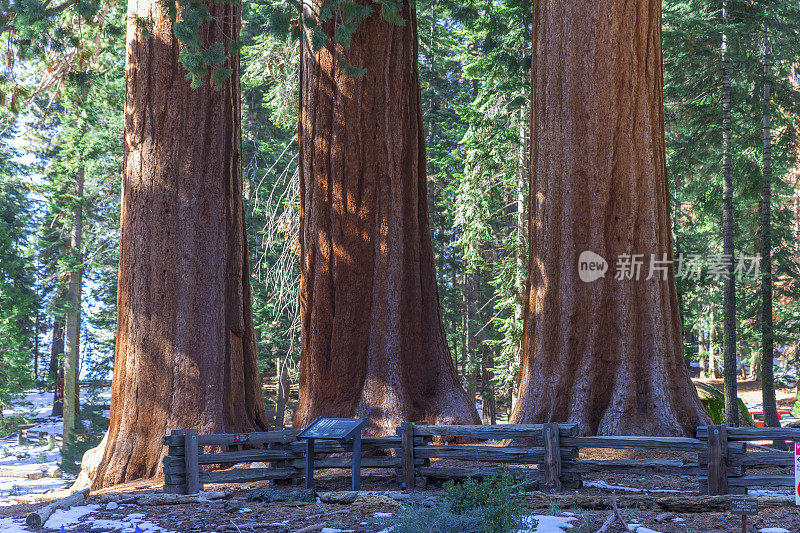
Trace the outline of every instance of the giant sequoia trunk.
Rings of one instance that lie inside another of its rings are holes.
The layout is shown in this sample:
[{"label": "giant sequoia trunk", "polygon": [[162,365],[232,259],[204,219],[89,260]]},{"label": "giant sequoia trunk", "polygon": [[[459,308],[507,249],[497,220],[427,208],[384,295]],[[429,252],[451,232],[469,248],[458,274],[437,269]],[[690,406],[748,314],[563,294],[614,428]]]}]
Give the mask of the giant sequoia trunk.
[{"label": "giant sequoia trunk", "polygon": [[[212,433],[255,431],[265,427],[251,310],[249,269],[245,235],[242,188],[238,57],[228,62],[234,73],[215,91],[208,76],[198,89],[191,89],[178,59],[179,47],[159,0],[131,0],[128,5],[125,126],[117,333],[110,425],[104,454],[92,485],[96,488],[156,474],[164,451],[161,438],[172,429],[195,428]],[[239,38],[239,3],[209,2],[212,19],[199,30],[206,42],[227,44]],[[143,32],[141,21],[152,22],[152,28]]]},{"label": "giant sequoia trunk", "polygon": [[[532,85],[533,99],[531,154],[529,278],[524,322],[522,374],[519,396],[510,420],[514,423],[576,422],[583,434],[689,434],[697,424],[708,420],[685,368],[674,272],[647,280],[650,256],[671,258],[672,252],[663,127],[660,0],[594,2],[543,0],[534,4]],[[611,263],[605,277],[586,283],[579,278],[578,259],[582,251],[593,251]],[[645,254],[641,279],[616,280],[613,273],[619,254]]]},{"label": "giant sequoia trunk", "polygon": [[[420,107],[420,91],[417,67],[417,38],[415,12],[405,0],[402,11],[406,25],[389,24],[379,17],[380,6],[360,25],[346,54],[351,64],[368,69],[362,77],[349,77],[336,67],[338,59],[328,46],[314,53],[311,44],[311,31],[307,29],[302,42],[300,143],[301,215],[301,263],[300,307],[302,330],[302,357],[300,373],[300,401],[293,423],[300,428],[318,416],[370,417],[370,433],[393,433],[401,420],[426,420],[439,423],[479,423],[478,413],[458,383],[447,346],[440,313],[428,219],[424,139]],[[324,1],[306,0],[303,6],[305,17],[315,17]],[[322,26],[332,35],[331,22]]]}]

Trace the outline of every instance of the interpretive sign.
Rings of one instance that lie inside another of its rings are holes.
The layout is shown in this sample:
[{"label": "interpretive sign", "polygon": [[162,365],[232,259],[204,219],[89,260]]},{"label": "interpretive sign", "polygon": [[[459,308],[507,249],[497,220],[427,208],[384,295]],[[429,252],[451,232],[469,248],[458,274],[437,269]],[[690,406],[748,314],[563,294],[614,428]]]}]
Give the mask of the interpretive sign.
[{"label": "interpretive sign", "polygon": [[348,442],[352,440],[352,491],[360,491],[361,441],[361,430],[367,422],[367,418],[357,419],[333,418],[326,418],[318,417],[295,437],[306,440],[306,480],[305,485],[308,490],[313,488],[314,463],[315,453],[314,444],[315,440],[336,440],[342,442]]},{"label": "interpretive sign", "polygon": [[731,498],[731,514],[741,515],[742,525],[742,533],[747,533],[747,515],[758,515],[758,500],[753,498]]},{"label": "interpretive sign", "polygon": [[731,498],[731,513],[739,515],[758,515],[758,500],[750,498]]},{"label": "interpretive sign", "polygon": [[328,418],[319,417],[297,435],[297,439],[327,439],[345,441],[353,437],[365,424],[368,419]]}]

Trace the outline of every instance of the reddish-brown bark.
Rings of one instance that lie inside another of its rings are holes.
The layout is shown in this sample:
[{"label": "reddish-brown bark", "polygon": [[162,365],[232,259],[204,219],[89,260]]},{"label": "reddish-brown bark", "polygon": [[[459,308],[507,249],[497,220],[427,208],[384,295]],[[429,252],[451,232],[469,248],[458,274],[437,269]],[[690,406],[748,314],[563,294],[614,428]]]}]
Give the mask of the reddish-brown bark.
[{"label": "reddish-brown bark", "polygon": [[[531,252],[524,322],[522,374],[519,397],[510,421],[517,423],[559,421],[577,422],[583,434],[689,434],[697,424],[708,420],[685,369],[674,274],[671,269],[667,280],[647,279],[650,255],[672,257],[663,127],[660,0],[594,2],[543,0],[534,4],[532,87],[533,91],[529,236]],[[610,263],[606,277],[587,284],[578,277],[578,256],[584,250],[595,251]],[[616,280],[612,274],[619,254],[645,254],[641,280]]]},{"label": "reddish-brown bark", "polygon": [[[97,488],[156,474],[164,451],[161,438],[172,429],[195,428],[211,433],[252,431],[265,427],[251,311],[249,269],[245,235],[242,189],[238,56],[228,62],[235,73],[215,91],[208,76],[198,89],[191,89],[178,59],[179,48],[159,0],[131,0],[128,5],[124,166],[116,348],[110,424],[105,451],[92,485]],[[201,28],[200,35],[208,43],[238,40],[240,17],[238,3],[209,2],[212,20]],[[143,32],[136,19],[153,22],[151,32]]]},{"label": "reddish-brown bark", "polygon": [[[393,433],[401,420],[425,420],[441,423],[480,423],[477,412],[458,382],[443,332],[428,221],[425,149],[420,107],[415,10],[403,2],[404,25],[389,24],[379,17],[380,6],[359,26],[345,55],[352,65],[368,69],[362,77],[349,77],[336,68],[337,56],[328,48],[312,51],[310,30],[304,34],[301,71],[300,168],[301,190],[301,285],[302,357],[300,379],[300,401],[293,424],[300,428],[317,416],[370,417],[370,433]],[[305,16],[314,16],[322,4],[321,0],[304,1]]]}]

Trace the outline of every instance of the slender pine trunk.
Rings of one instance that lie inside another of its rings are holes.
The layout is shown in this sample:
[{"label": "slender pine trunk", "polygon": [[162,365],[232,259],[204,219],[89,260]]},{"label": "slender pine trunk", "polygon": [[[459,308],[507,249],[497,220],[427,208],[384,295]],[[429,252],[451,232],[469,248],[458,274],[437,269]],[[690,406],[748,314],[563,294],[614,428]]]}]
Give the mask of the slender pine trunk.
[{"label": "slender pine trunk", "polygon": [[765,425],[779,427],[780,423],[776,409],[776,400],[774,387],[773,360],[774,347],[773,330],[771,243],[771,181],[772,177],[771,134],[771,94],[769,54],[770,50],[769,31],[765,24],[763,40],[764,73],[763,100],[763,170],[761,212],[761,326],[762,339],[761,370],[762,397]]},{"label": "slender pine trunk", "polygon": [[[737,365],[736,306],[736,285],[734,275],[734,223],[731,142],[731,84],[726,28],[722,35],[721,53],[722,57],[722,105],[723,145],[723,253],[728,261],[723,291],[723,306],[724,314],[723,327],[724,389],[726,416],[726,421],[729,426],[738,426],[737,383]],[[728,25],[728,0],[722,0],[722,17],[724,25]]]},{"label": "slender pine trunk", "polygon": [[84,190],[84,169],[80,168],[76,174],[75,183],[75,204],[73,208],[72,226],[70,242],[70,267],[68,287],[68,300],[66,316],[64,373],[63,422],[63,436],[65,444],[73,443],[73,435],[76,429],[79,416],[79,377],[80,325],[83,260],[81,248],[83,219],[82,215]]}]

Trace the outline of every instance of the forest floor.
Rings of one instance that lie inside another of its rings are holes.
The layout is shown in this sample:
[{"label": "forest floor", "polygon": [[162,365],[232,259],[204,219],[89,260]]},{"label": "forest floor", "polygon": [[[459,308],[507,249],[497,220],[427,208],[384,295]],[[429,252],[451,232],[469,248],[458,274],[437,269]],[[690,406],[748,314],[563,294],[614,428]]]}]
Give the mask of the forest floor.
[{"label": "forest floor", "polygon": [[[737,389],[738,395],[749,409],[760,409],[762,401],[761,381],[755,380],[743,380],[737,382]],[[776,403],[778,408],[791,410],[796,399],[796,390],[793,386],[792,388],[776,388]],[[704,379],[694,378],[693,381],[699,381],[713,386],[720,390],[724,389],[722,379]]]},{"label": "forest floor", "polygon": [[[424,484],[420,479],[416,491],[402,493],[395,476],[380,470],[365,469],[362,481],[362,494],[350,503],[327,503],[331,492],[349,490],[349,471],[331,470],[316,475],[317,497],[310,496],[298,487],[270,487],[266,482],[243,485],[205,485],[205,491],[228,490],[230,494],[226,498],[199,503],[163,505],[140,505],[132,500],[135,495],[161,492],[161,482],[157,480],[136,482],[92,493],[86,505],[54,514],[45,526],[57,531],[64,524],[66,533],[133,533],[137,525],[143,533],[182,533],[307,532],[340,533],[346,531],[362,533],[389,532],[392,522],[418,508],[434,505],[441,495],[441,488],[436,484]],[[697,478],[680,476],[590,474],[584,476],[584,487],[579,490],[567,490],[557,493],[527,492],[530,515],[538,520],[538,527],[521,530],[527,533],[595,533],[611,514],[607,509],[583,508],[570,502],[573,496],[593,496],[610,503],[612,491],[619,502],[620,512],[632,531],[639,533],[695,533],[741,531],[740,518],[726,511],[684,512],[667,512],[657,504],[661,498],[681,496],[690,497],[697,494]],[[758,515],[750,517],[748,531],[764,533],[800,533],[800,507],[762,507]],[[42,502],[30,495],[0,502],[0,533],[29,533],[22,525],[27,514],[42,506]],[[618,451],[612,455],[606,450],[586,450],[581,456],[588,458],[639,458],[643,456],[676,459],[681,453],[630,452]],[[755,491],[761,495],[789,494],[790,490]],[[618,522],[605,531],[612,533],[626,531]],[[67,491],[49,494],[47,499],[68,495]],[[110,498],[120,503],[108,504]]]},{"label": "forest floor", "polygon": [[[328,503],[317,497],[303,502],[297,487],[270,487],[266,482],[243,485],[206,485],[205,490],[230,490],[227,498],[194,504],[140,505],[131,500],[137,495],[161,492],[162,480],[144,481],[119,486],[92,494],[84,506],[56,512],[46,526],[58,532],[63,524],[66,533],[134,533],[137,527],[144,533],[218,533],[322,531],[328,533],[347,531],[362,533],[387,532],[393,522],[421,507],[434,505],[443,492],[437,483],[424,484],[420,479],[416,492],[402,493],[395,476],[385,470],[365,469],[362,484],[363,493],[354,501],[346,504]],[[617,474],[583,474],[583,488],[555,493],[530,492],[527,496],[530,514],[538,520],[538,527],[521,530],[527,533],[597,532],[611,512],[593,505],[580,507],[569,498],[593,496],[610,503],[612,491],[616,495],[623,518],[635,533],[688,533],[741,531],[741,519],[725,510],[707,510],[703,512],[666,512],[657,502],[664,498],[697,495],[697,477]],[[0,477],[0,489],[13,483],[13,490],[0,493],[0,533],[29,533],[23,524],[26,515],[51,501],[68,495],[69,477],[34,480]],[[43,470],[62,461],[58,449],[51,446],[31,445],[20,447],[10,439],[0,440],[0,467]],[[763,507],[757,516],[750,517],[748,531],[752,533],[800,533],[800,507]],[[665,453],[637,450],[581,450],[581,459],[696,459],[696,454]],[[49,424],[57,432],[58,420],[49,420],[48,393],[30,393],[22,396],[16,411],[31,412],[42,426]],[[316,475],[316,490],[320,493],[349,490],[349,470],[328,470]],[[740,395],[749,407],[756,407],[760,397],[760,382],[740,382]],[[790,407],[795,389],[780,389],[778,395],[780,405]],[[791,489],[751,490],[752,495],[790,495]],[[273,501],[264,501],[263,494],[256,490],[266,487],[275,491]],[[605,531],[611,533],[626,531],[617,521]],[[792,474],[788,468],[758,472]]]}]

